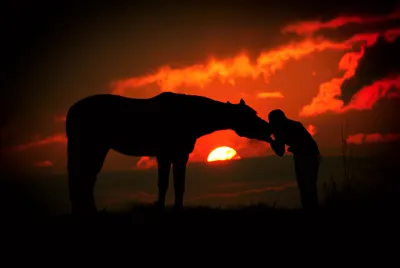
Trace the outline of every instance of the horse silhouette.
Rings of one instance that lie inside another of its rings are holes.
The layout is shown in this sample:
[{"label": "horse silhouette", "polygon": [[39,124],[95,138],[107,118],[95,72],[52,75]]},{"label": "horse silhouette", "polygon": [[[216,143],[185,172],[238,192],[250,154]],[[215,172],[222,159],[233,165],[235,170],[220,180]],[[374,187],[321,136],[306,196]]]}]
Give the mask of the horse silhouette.
[{"label": "horse silhouette", "polygon": [[169,92],[164,92],[153,97],[144,99],[132,98],[109,94],[102,94],[90,96],[80,100],[72,105],[68,111],[66,122],[68,165],[68,179],[70,200],[72,213],[76,215],[92,215],[97,212],[93,193],[97,175],[101,170],[108,151],[112,149],[122,154],[132,156],[147,156],[156,157],[158,165],[158,204],[162,209],[165,205],[165,199],[169,184],[169,176],[171,164],[173,171],[175,199],[174,208],[180,210],[183,206],[186,168],[189,156],[193,150],[197,139],[203,136],[219,130],[234,130],[238,136],[266,141],[269,137],[270,133],[269,123],[258,117],[256,111],[247,105],[242,98],[238,104],[221,102],[201,96],[180,94]]}]

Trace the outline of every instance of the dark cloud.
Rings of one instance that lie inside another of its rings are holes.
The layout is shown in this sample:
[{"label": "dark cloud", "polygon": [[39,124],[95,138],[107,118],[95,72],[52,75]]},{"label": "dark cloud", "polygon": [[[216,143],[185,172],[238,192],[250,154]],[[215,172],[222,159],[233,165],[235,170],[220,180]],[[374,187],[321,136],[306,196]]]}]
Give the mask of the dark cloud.
[{"label": "dark cloud", "polygon": [[365,48],[364,56],[360,60],[354,76],[344,81],[341,87],[342,94],[340,98],[347,104],[349,103],[353,95],[364,87],[369,85],[378,80],[396,75],[400,73],[400,37],[396,37],[396,39],[388,41],[384,36],[380,36],[377,41],[373,46]]}]

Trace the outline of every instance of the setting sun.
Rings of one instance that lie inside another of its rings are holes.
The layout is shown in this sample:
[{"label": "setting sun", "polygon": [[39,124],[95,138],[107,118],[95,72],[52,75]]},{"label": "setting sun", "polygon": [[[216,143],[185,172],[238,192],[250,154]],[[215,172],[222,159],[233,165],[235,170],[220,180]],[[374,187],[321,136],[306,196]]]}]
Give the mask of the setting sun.
[{"label": "setting sun", "polygon": [[226,146],[222,146],[215,149],[209,154],[207,160],[208,162],[221,161],[235,159],[239,159],[240,157],[235,150],[231,148]]}]

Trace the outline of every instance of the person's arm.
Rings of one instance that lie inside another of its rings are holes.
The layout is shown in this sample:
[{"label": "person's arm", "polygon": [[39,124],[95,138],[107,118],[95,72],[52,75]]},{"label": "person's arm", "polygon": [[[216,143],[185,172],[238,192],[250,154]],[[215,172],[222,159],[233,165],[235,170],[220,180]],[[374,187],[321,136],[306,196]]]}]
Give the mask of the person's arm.
[{"label": "person's arm", "polygon": [[275,140],[273,140],[271,139],[270,145],[273,150],[275,153],[277,155],[282,158],[285,152],[285,144],[279,139],[280,138],[275,136]]}]

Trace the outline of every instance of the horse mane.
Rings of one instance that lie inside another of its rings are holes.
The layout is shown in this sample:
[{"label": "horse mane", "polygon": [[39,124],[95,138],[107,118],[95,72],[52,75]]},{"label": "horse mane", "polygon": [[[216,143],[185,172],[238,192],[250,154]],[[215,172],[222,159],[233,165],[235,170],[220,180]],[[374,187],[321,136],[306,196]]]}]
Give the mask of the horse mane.
[{"label": "horse mane", "polygon": [[247,105],[245,106],[247,110],[255,115],[258,115],[258,112],[254,109],[251,107]]},{"label": "horse mane", "polygon": [[[183,96],[186,98],[192,99],[197,101],[199,103],[206,103],[214,106],[215,107],[214,105],[218,105],[223,104],[227,105],[229,101],[225,102],[219,101],[211,98],[199,95],[189,94],[172,92],[170,91],[165,91],[154,97],[157,97],[163,95],[168,95]],[[243,105],[239,106],[243,108],[248,112],[252,114],[257,115],[258,115],[258,112],[254,109],[246,104],[247,105]],[[240,105],[236,103],[232,105]]]},{"label": "horse mane", "polygon": [[225,103],[211,98],[199,95],[189,94],[172,92],[168,91],[165,91],[156,96],[166,95],[177,96],[181,96],[187,98],[185,99],[190,99],[194,101],[199,103],[218,104],[223,104]]}]

